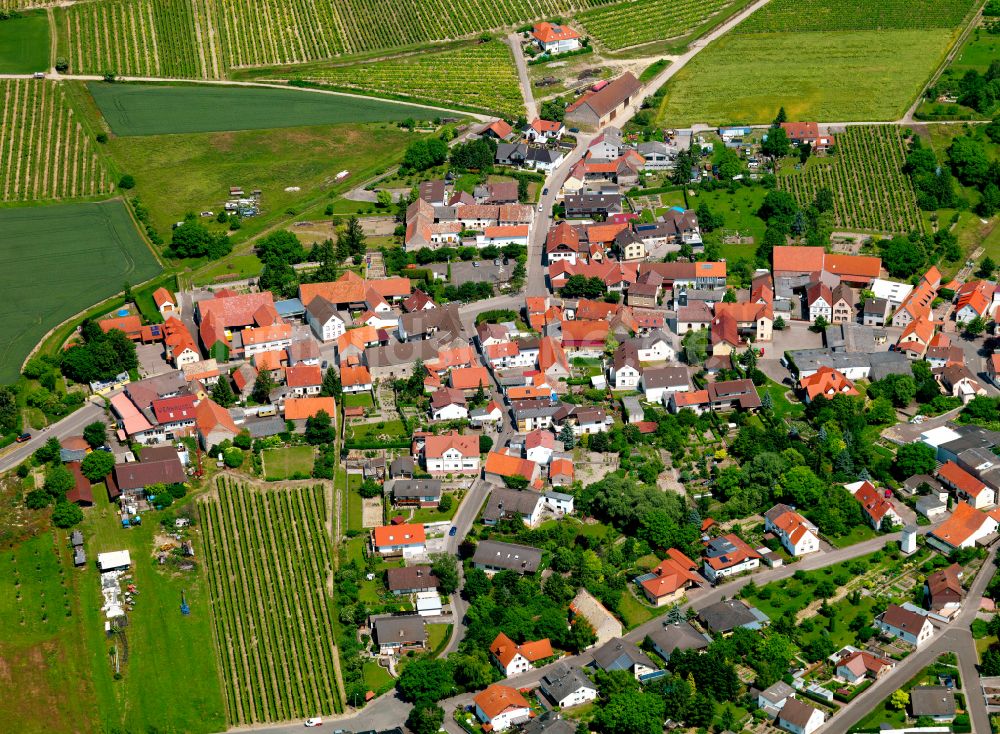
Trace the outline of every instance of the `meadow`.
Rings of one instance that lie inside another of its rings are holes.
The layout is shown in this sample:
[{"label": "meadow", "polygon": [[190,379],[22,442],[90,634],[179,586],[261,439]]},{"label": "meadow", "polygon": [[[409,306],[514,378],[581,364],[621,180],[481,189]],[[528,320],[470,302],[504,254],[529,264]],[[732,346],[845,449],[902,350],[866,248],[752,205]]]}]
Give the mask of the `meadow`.
[{"label": "meadow", "polygon": [[696,124],[769,123],[780,106],[784,106],[789,119],[833,121],[893,120],[899,118],[920,92],[928,76],[944,56],[952,40],[952,32],[944,30],[899,30],[891,31],[858,31],[736,34],[724,36],[698,55],[668,83],[657,121],[673,128]]},{"label": "meadow", "polygon": [[93,82],[86,85],[115,136],[139,136],[249,130],[343,123],[398,121],[408,118],[432,119],[440,114],[432,110],[386,101],[289,89],[254,88],[231,86],[171,86]]},{"label": "meadow", "polygon": [[0,201],[34,201],[90,197],[108,193],[113,189],[110,174],[96,150],[96,144],[81,123],[76,111],[69,103],[62,84],[57,82],[31,79],[0,79]]},{"label": "meadow", "polygon": [[218,654],[224,682],[228,719],[231,724],[264,722],[331,714],[343,708],[334,671],[333,605],[327,589],[327,579],[333,570],[324,491],[322,486],[261,491],[222,479],[218,482],[218,499],[205,499],[200,506],[206,529],[207,557]]},{"label": "meadow", "polygon": [[0,74],[23,74],[46,70],[49,65],[49,28],[45,10],[22,12],[21,16],[0,21]]},{"label": "meadow", "polygon": [[432,100],[444,106],[452,104],[492,111],[513,118],[523,113],[523,102],[516,71],[509,47],[498,40],[485,43],[477,43],[438,53],[426,53],[349,66],[333,66],[304,73],[305,78],[339,87],[412,98],[416,101]]},{"label": "meadow", "polygon": [[811,158],[803,169],[796,171],[786,165],[778,179],[778,187],[793,194],[803,207],[814,201],[818,189],[827,188],[833,193],[835,226],[839,228],[895,233],[905,233],[922,227],[921,216],[909,177],[901,171],[905,162],[906,148],[900,129],[894,126],[852,126],[836,137],[836,156]]},{"label": "meadow", "polygon": [[302,475],[294,478],[309,477],[313,468],[314,450],[311,446],[295,446],[270,450],[262,451],[262,459],[264,467],[264,475],[269,480],[281,480],[291,478],[295,475]]},{"label": "meadow", "polygon": [[48,330],[87,307],[119,291],[125,281],[136,284],[155,276],[162,269],[140,236],[120,200],[101,203],[83,203],[41,207],[0,209],[0,262],[6,264],[0,270],[0,291],[5,295],[0,301],[0,382],[8,383],[17,377],[23,359]]},{"label": "meadow", "polygon": [[[186,212],[218,211],[227,198],[229,187],[237,184],[248,190],[262,189],[261,215],[245,219],[237,235],[242,238],[253,235],[281,218],[299,212],[333,189],[344,189],[395,163],[413,135],[389,123],[358,125],[325,125],[279,129],[112,138],[107,147],[117,167],[135,176],[136,188],[129,194],[136,195],[149,210],[152,224],[167,242],[172,224],[182,218]],[[351,173],[342,183],[334,180],[341,169]],[[220,263],[217,274],[222,277],[233,271]],[[211,228],[222,228],[212,218],[205,221]]]}]

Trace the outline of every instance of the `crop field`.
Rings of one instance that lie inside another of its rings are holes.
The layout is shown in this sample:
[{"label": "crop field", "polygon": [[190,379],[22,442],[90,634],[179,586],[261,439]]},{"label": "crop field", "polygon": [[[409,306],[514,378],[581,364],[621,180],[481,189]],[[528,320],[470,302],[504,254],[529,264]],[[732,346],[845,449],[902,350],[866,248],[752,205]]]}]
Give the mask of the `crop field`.
[{"label": "crop field", "polygon": [[949,30],[914,30],[733,34],[722,37],[695,58],[668,83],[658,121],[672,127],[686,127],[694,124],[769,123],[782,105],[791,119],[827,121],[897,120],[919,94],[926,79],[944,57],[954,35]]},{"label": "crop field", "polygon": [[82,310],[118,292],[126,280],[135,284],[155,276],[161,268],[135,228],[123,204],[118,200],[102,203],[83,203],[37,207],[0,209],[0,262],[5,263],[0,272],[0,340],[0,382],[8,383],[17,377],[23,359],[48,330]]},{"label": "crop field", "polygon": [[952,28],[958,26],[976,3],[972,0],[773,0],[736,27],[735,33],[869,30]]},{"label": "crop field", "polygon": [[333,57],[345,51],[342,39],[346,28],[341,18],[341,3],[318,0],[266,0],[262,2],[251,2],[247,0],[211,0],[219,9],[220,26],[225,38],[225,59],[228,66],[237,67],[296,63]]},{"label": "crop field", "polygon": [[21,16],[0,21],[0,74],[23,74],[46,70],[49,66],[49,26],[45,11],[22,12]]},{"label": "crop field", "polygon": [[483,109],[514,117],[523,113],[523,103],[516,71],[509,47],[498,40],[437,53],[420,54],[366,64],[326,68],[307,74],[308,78],[341,87],[436,101],[444,105],[453,104]]},{"label": "crop field", "polygon": [[135,84],[109,84],[94,82],[87,86],[115,135],[132,136],[248,130],[354,122],[398,121],[411,117],[429,120],[440,114],[432,110],[385,101],[289,89],[275,89],[229,86],[159,86]]},{"label": "crop field", "polygon": [[66,47],[63,51],[74,72],[102,74],[109,71],[124,75],[196,78],[219,77],[221,72],[215,43],[216,31],[212,24],[213,0],[112,0],[108,1],[75,4],[68,7],[62,20]]},{"label": "crop field", "polygon": [[216,626],[216,638],[226,696],[229,723],[246,724],[332,714],[343,709],[336,682],[332,603],[326,587],[333,570],[324,491],[321,486],[260,491],[221,478],[218,483],[219,498],[204,500],[201,505],[206,534],[208,575]]},{"label": "crop field", "polygon": [[839,228],[895,233],[922,229],[921,217],[909,179],[901,170],[905,160],[905,144],[899,129],[894,126],[852,126],[836,138],[836,155],[829,158],[814,158],[805,169],[781,174],[778,179],[779,188],[791,192],[802,206],[811,202],[820,188],[827,188],[833,193],[835,225]]},{"label": "crop field", "polygon": [[739,0],[628,0],[624,2],[604,5],[580,13],[576,17],[586,31],[607,48],[614,50],[659,40],[683,36],[704,22],[706,18],[736,4]]},{"label": "crop field", "polygon": [[29,79],[0,80],[0,201],[28,201],[75,198],[99,195],[110,192],[113,187],[107,169],[96,153],[95,144],[80,124],[59,83]]}]

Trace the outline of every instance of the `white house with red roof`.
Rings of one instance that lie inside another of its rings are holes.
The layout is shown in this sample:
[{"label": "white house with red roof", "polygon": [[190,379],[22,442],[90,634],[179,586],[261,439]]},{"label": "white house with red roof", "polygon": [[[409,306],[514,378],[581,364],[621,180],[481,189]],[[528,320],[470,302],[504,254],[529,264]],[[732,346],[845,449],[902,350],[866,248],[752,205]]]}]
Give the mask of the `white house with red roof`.
[{"label": "white house with red roof", "polygon": [[880,530],[887,517],[896,526],[902,526],[902,519],[896,511],[891,501],[869,481],[859,481],[844,486],[862,506],[862,510],[873,529]]},{"label": "white house with red roof", "polygon": [[426,550],[426,533],[423,524],[402,524],[375,527],[372,532],[372,540],[374,551],[381,555],[402,555],[404,558],[423,555]]},{"label": "white house with red roof", "polygon": [[449,474],[478,475],[481,468],[478,435],[460,435],[456,430],[440,436],[429,435],[424,438],[423,455],[426,468],[431,475],[440,477]]},{"label": "white house with red roof", "polygon": [[535,641],[527,641],[519,645],[501,631],[494,640],[489,649],[492,660],[497,664],[507,677],[527,672],[532,669],[532,663],[554,656],[554,652],[548,638]]},{"label": "white house with red roof", "polygon": [[759,567],[762,556],[734,533],[711,539],[705,546],[703,572],[710,581],[714,582],[723,577],[735,575]]},{"label": "white house with red roof", "polygon": [[996,501],[995,490],[965,470],[953,461],[948,461],[937,471],[937,477],[945,486],[954,490],[957,499],[968,504],[977,509],[982,509],[994,505]]},{"label": "white house with red roof", "polygon": [[894,662],[890,659],[875,655],[870,652],[850,648],[846,648],[842,653],[837,663],[835,671],[836,677],[853,685],[858,683],[867,678],[876,680],[886,673],[894,668]]},{"label": "white house with red roof", "polygon": [[792,508],[783,504],[778,504],[771,508],[765,515],[765,531],[773,533],[779,540],[784,548],[793,556],[800,556],[819,550],[819,538],[817,528]]},{"label": "white house with red roof", "polygon": [[512,687],[500,684],[493,684],[473,697],[476,715],[484,724],[484,730],[489,727],[488,731],[504,731],[515,725],[523,723],[533,716],[529,703],[519,691]]},{"label": "white house with red roof", "polygon": [[531,35],[543,52],[550,54],[558,54],[579,49],[581,45],[579,33],[565,25],[542,22],[534,25]]},{"label": "white house with red roof", "polygon": [[562,122],[546,120],[540,118],[536,118],[525,128],[525,137],[530,141],[534,142],[550,140],[559,140],[565,131],[565,127]]},{"label": "white house with red roof", "polygon": [[687,589],[701,585],[704,580],[697,572],[697,564],[676,548],[667,549],[667,557],[649,573],[636,579],[643,592],[651,604],[658,607],[680,601]]},{"label": "white house with red roof", "polygon": [[546,465],[550,462],[551,458],[557,447],[557,441],[555,436],[551,431],[540,429],[535,429],[527,434],[525,438],[524,447],[525,458],[542,466]]},{"label": "white house with red roof", "polygon": [[180,309],[176,297],[168,290],[164,287],[160,287],[154,291],[152,296],[154,303],[162,317],[165,318],[169,315],[180,315]]}]

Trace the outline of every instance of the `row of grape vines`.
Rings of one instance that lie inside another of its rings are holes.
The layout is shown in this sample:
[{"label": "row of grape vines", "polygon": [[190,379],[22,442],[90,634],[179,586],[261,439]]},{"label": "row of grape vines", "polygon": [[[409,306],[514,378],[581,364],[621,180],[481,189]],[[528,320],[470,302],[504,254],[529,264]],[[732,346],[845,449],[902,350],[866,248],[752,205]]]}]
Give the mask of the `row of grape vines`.
[{"label": "row of grape vines", "polygon": [[224,679],[228,717],[232,724],[248,724],[331,714],[343,709],[336,686],[332,602],[326,587],[333,571],[329,536],[325,526],[326,505],[322,486],[258,490],[228,479],[218,479],[218,499],[206,499],[200,504],[207,536],[207,563],[219,658]]},{"label": "row of grape vines", "polygon": [[810,203],[820,189],[827,188],[833,193],[835,225],[843,228],[892,233],[922,229],[922,220],[910,180],[903,172],[906,150],[901,131],[895,126],[882,126],[852,126],[836,137],[836,154],[828,159],[815,159],[807,169],[783,174],[778,178],[779,188],[791,192],[802,206]]},{"label": "row of grape vines", "polygon": [[68,103],[60,82],[21,79],[17,80],[0,80],[0,201],[29,201],[93,196],[109,192],[113,189],[108,171],[97,154],[92,140],[85,132]]}]

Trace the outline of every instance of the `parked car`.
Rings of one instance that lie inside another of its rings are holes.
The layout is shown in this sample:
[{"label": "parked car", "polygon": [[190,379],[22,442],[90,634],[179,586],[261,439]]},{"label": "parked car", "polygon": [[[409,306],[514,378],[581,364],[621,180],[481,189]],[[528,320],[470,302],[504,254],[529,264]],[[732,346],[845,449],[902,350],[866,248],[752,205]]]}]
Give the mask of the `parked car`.
[{"label": "parked car", "polygon": [[321,718],[317,717],[306,719],[304,725],[308,728],[322,726],[323,722]]},{"label": "parked car", "polygon": [[21,434],[16,438],[16,442],[20,443],[28,441],[32,438],[32,434],[27,432]]},{"label": "parked car", "polygon": [[454,537],[457,533],[457,528],[456,526],[452,526],[449,531],[449,537]]},{"label": "parked car", "polygon": [[542,194],[543,196],[548,194],[549,190],[547,187],[545,188],[543,188]]}]

